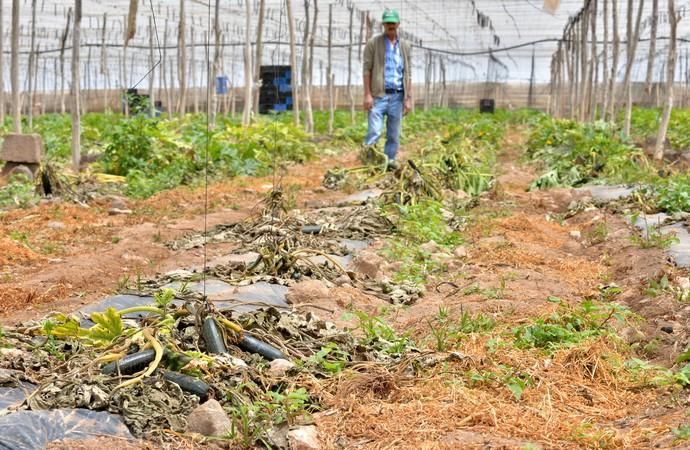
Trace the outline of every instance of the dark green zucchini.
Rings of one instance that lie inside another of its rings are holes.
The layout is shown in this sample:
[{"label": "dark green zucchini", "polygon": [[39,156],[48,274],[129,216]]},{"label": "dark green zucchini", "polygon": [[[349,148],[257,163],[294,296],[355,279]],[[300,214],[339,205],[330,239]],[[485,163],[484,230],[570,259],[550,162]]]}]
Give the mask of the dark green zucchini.
[{"label": "dark green zucchini", "polygon": [[119,373],[125,375],[129,375],[140,371],[148,367],[155,357],[155,350],[149,349],[140,352],[128,355],[118,361],[110,363],[102,367],[101,372],[106,375]]},{"label": "dark green zucchini", "polygon": [[211,317],[207,317],[204,322],[203,327],[203,337],[206,345],[206,349],[209,354],[219,354],[226,353],[227,351],[222,333],[219,328],[215,320]]},{"label": "dark green zucchini", "polygon": [[160,369],[163,378],[176,384],[184,391],[190,393],[199,397],[202,403],[208,399],[210,387],[208,384],[197,378],[177,372]]}]

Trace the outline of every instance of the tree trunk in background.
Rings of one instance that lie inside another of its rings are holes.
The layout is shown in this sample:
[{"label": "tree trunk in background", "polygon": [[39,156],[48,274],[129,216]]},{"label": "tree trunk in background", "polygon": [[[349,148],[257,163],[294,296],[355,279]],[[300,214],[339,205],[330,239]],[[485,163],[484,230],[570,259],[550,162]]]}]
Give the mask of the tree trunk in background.
[{"label": "tree trunk in background", "polygon": [[309,87],[309,50],[310,28],[310,21],[309,8],[310,4],[309,0],[304,0],[305,18],[305,26],[303,40],[303,52],[301,74],[302,96],[303,106],[305,113],[304,122],[305,120],[305,131],[310,134],[313,133],[313,115],[311,105],[311,91]]},{"label": "tree trunk in background", "polygon": [[651,21],[650,38],[648,58],[647,68],[645,82],[645,91],[648,97],[650,96],[652,91],[652,83],[656,49],[656,42],[658,27],[658,0],[652,0],[652,10]]},{"label": "tree trunk in background", "polygon": [[328,38],[327,44],[328,46],[328,59],[327,76],[328,86],[329,108],[328,133],[331,136],[333,132],[334,122],[335,97],[334,99],[334,78],[332,60],[332,42],[333,10],[333,4],[329,4]]},{"label": "tree trunk in background", "polygon": [[[0,126],[4,125],[5,119],[5,94],[4,71],[4,51],[0,51]],[[3,2],[4,1],[0,0],[0,49],[5,49],[4,40],[4,11]]]},{"label": "tree trunk in background", "polygon": [[149,90],[148,88],[149,96],[149,113],[150,117],[156,117],[155,96],[154,84],[155,78],[155,65],[154,42],[154,34],[155,32],[153,24],[153,17],[149,15],[149,65],[150,69],[149,80]]},{"label": "tree trunk in background", "polygon": [[659,128],[656,143],[654,155],[654,159],[658,160],[662,160],[664,155],[664,145],[673,105],[673,88],[675,73],[677,54],[677,24],[680,19],[676,12],[674,0],[668,0],[668,13],[670,29],[670,35],[667,66],[666,90],[665,103]]},{"label": "tree trunk in background", "polygon": [[[242,121],[242,125],[246,127],[250,124],[252,105],[252,63],[251,40],[251,7],[248,0],[246,3],[246,23],[245,38],[244,73],[245,88],[243,116]],[[295,79],[294,48],[294,29],[292,29],[291,36],[291,45],[293,52],[292,76],[293,84],[293,93],[296,85]],[[291,27],[295,26],[292,22],[291,10],[288,10],[288,17]],[[291,0],[287,0],[288,6],[290,8],[289,4]]]},{"label": "tree trunk in background", "polygon": [[612,4],[612,29],[613,33],[612,56],[611,76],[610,76],[608,92],[609,92],[609,103],[606,108],[607,112],[607,117],[609,121],[614,122],[615,120],[616,92],[616,81],[619,63],[620,45],[620,37],[618,29],[618,11],[617,0],[611,0]]},{"label": "tree trunk in background", "polygon": [[287,18],[289,31],[291,71],[291,86],[293,97],[293,119],[295,127],[299,126],[300,121],[299,116],[299,100],[297,74],[296,43],[295,26],[292,5],[292,0],[286,0]]},{"label": "tree trunk in background", "polygon": [[82,4],[81,0],[75,0],[75,12],[74,25],[72,33],[72,60],[71,64],[72,72],[72,103],[71,107],[72,137],[71,143],[72,163],[75,172],[79,172],[81,147],[80,136],[81,129],[80,124],[80,69],[79,65],[80,47],[80,28],[82,12]]},{"label": "tree trunk in background", "polygon": [[262,38],[264,25],[265,7],[265,0],[260,0],[259,7],[259,15],[257,24],[256,43],[256,47],[254,63],[254,86],[255,90],[254,95],[254,113],[259,115],[259,103],[260,99],[259,90],[261,68],[262,56]]},{"label": "tree trunk in background", "polygon": [[20,103],[20,92],[21,88],[19,82],[19,57],[18,53],[19,41],[19,25],[20,5],[19,0],[12,0],[12,17],[11,40],[11,75],[12,99],[13,129],[15,133],[22,133]]},{"label": "tree trunk in background", "polygon": [[[640,0],[635,26],[632,35],[628,34],[628,39],[629,43],[628,47],[629,51],[624,79],[624,92],[626,93],[627,97],[624,128],[624,135],[629,137],[630,133],[632,106],[631,81],[632,66],[639,39],[641,20],[644,4],[644,0]],[[628,13],[630,16],[631,12]]]},{"label": "tree trunk in background", "polygon": [[609,92],[608,91],[608,49],[609,45],[608,40],[609,37],[608,32],[608,0],[603,0],[603,58],[602,81],[602,90],[603,94],[600,115],[601,120],[605,120],[606,116],[606,110]]},{"label": "tree trunk in background", "polygon": [[187,67],[186,44],[186,22],[184,4],[186,0],[180,0],[180,13],[178,31],[178,46],[177,50],[178,68],[178,78],[179,82],[177,110],[178,114],[182,115],[186,113],[187,95]]},{"label": "tree trunk in background", "polygon": [[354,93],[352,87],[352,56],[353,38],[354,16],[354,7],[350,7],[349,37],[348,58],[348,67],[347,90],[350,103],[350,107],[351,123],[353,126],[355,123],[355,104]]},{"label": "tree trunk in background", "polygon": [[36,62],[36,49],[35,45],[36,35],[36,0],[32,0],[31,5],[31,20],[30,43],[28,65],[27,76],[28,80],[27,105],[27,118],[29,131],[33,131],[33,114],[34,92],[35,88],[34,83],[34,66]]}]

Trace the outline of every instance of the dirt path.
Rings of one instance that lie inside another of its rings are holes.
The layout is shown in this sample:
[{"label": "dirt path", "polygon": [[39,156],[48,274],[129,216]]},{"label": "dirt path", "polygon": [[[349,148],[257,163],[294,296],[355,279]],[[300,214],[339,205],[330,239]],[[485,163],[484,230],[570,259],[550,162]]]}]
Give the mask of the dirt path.
[{"label": "dirt path", "polygon": [[[114,292],[121,282],[185,267],[202,267],[204,258],[203,250],[172,251],[164,243],[189,233],[204,231],[204,188],[180,188],[163,192],[145,201],[127,201],[126,207],[132,210],[132,215],[109,215],[110,201],[104,200],[87,208],[71,204],[46,202],[30,210],[17,210],[0,216],[0,323],[8,324],[41,317],[53,310],[69,312]],[[209,214],[206,219],[208,227],[235,222],[247,217],[271,188],[274,180],[272,176],[260,177],[239,177],[209,186]],[[279,181],[298,207],[314,201],[328,202],[345,194],[325,190],[320,185],[325,167],[354,165],[357,157],[353,153],[325,158],[302,165],[291,166]],[[226,253],[231,244],[209,244],[206,251],[209,259]]]},{"label": "dirt path", "polygon": [[[438,339],[443,339],[445,354],[451,356],[437,369],[417,377],[401,373],[368,373],[341,380],[330,411],[318,419],[328,438],[327,448],[499,448],[522,449],[532,444],[540,448],[623,448],[674,447],[674,437],[669,430],[684,421],[685,409],[671,404],[666,392],[653,388],[642,389],[623,376],[623,360],[639,356],[626,345],[639,348],[652,341],[658,354],[647,356],[669,366],[675,339],[685,339],[679,326],[674,337],[659,331],[658,319],[674,315],[678,305],[669,300],[645,303],[640,284],[664,272],[673,273],[661,249],[641,249],[631,243],[629,225],[620,218],[608,216],[601,210],[589,211],[559,222],[558,215],[566,211],[570,203],[584,195],[569,189],[557,189],[544,192],[526,192],[534,173],[519,162],[524,136],[517,130],[510,131],[500,161],[496,188],[472,212],[472,225],[465,231],[467,257],[450,261],[448,274],[428,285],[428,295],[411,307],[387,313],[400,330],[409,331],[422,348],[437,350]],[[620,325],[621,341],[597,340],[553,353],[513,348],[509,343],[513,328],[560,310],[558,302],[577,306],[586,299],[621,302],[643,317],[631,326]],[[433,324],[441,311],[456,320],[467,314],[470,322],[481,314],[496,321],[498,331],[491,334],[454,335]],[[590,243],[591,232],[603,222],[607,228],[607,237],[601,243]],[[622,293],[603,299],[601,287],[617,284]],[[510,387],[518,378],[527,384],[518,401]],[[433,288],[439,281],[453,281],[453,287],[447,284]]]}]

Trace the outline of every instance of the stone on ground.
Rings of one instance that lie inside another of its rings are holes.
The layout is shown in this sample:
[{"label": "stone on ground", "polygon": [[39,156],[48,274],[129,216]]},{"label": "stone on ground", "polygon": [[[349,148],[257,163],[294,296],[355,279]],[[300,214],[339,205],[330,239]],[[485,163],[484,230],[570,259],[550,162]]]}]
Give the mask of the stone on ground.
[{"label": "stone on ground", "polygon": [[214,399],[212,399],[199,406],[189,415],[187,431],[191,433],[196,433],[208,436],[219,436],[224,435],[230,430],[232,425],[230,420],[227,416],[220,403]]},{"label": "stone on ground", "polygon": [[42,161],[44,153],[44,147],[42,139],[39,134],[32,134],[10,133],[4,136],[4,140],[0,152],[0,159],[6,161],[13,162],[38,164]]},{"label": "stone on ground", "polygon": [[290,361],[283,359],[276,359],[270,362],[270,366],[268,372],[268,374],[274,377],[279,378],[283,377],[287,372],[296,365]]},{"label": "stone on ground", "polygon": [[354,270],[370,278],[375,279],[379,277],[381,268],[385,260],[372,251],[362,250],[351,263]]},{"label": "stone on ground", "polygon": [[290,430],[288,433],[288,439],[291,450],[320,450],[322,447],[319,439],[317,430],[315,426],[303,426]]},{"label": "stone on ground", "polygon": [[289,303],[294,304],[314,303],[329,298],[330,291],[326,285],[320,280],[309,279],[300,282],[290,287],[286,295],[286,299]]}]

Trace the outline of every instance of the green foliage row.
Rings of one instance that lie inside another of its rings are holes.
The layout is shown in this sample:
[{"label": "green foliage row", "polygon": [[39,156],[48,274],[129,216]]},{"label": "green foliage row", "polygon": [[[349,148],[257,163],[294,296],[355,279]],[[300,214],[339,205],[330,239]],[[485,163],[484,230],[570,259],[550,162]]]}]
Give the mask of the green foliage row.
[{"label": "green foliage row", "polygon": [[531,188],[547,188],[559,186],[578,186],[589,183],[624,183],[644,181],[654,177],[654,172],[642,150],[637,148],[621,136],[617,128],[611,124],[603,122],[581,123],[571,120],[553,118],[544,115],[534,125],[528,143],[527,156],[541,166],[544,171],[532,184]]}]

